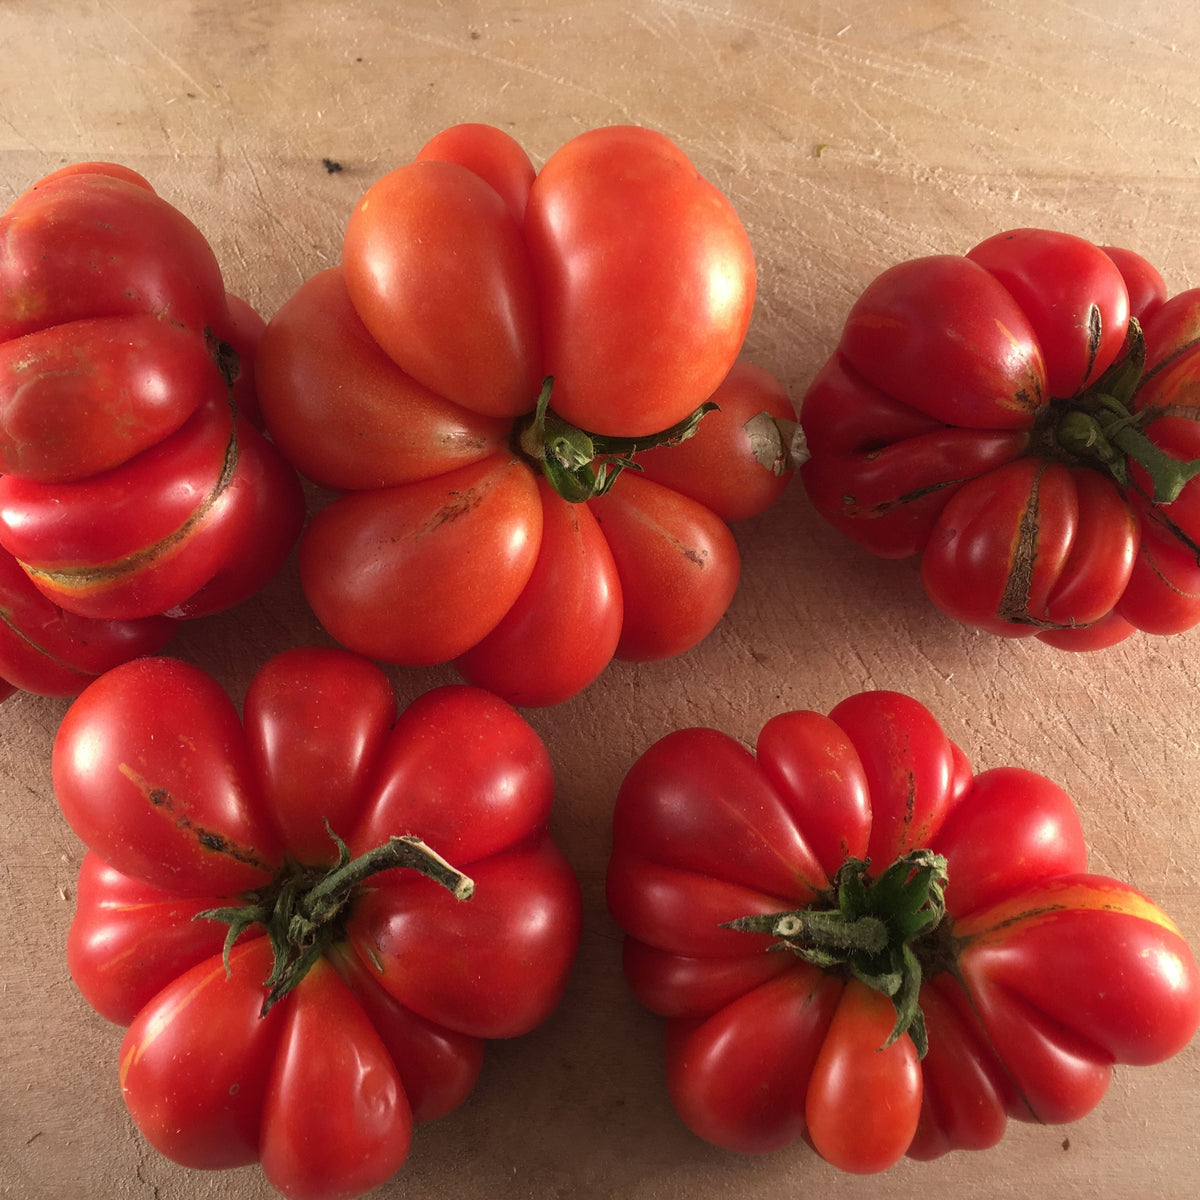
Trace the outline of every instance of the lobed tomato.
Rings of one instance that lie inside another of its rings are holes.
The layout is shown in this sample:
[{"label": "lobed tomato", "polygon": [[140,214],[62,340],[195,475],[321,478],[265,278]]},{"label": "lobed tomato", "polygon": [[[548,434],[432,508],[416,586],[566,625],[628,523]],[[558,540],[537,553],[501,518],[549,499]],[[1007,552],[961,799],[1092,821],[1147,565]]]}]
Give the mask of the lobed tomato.
[{"label": "lobed tomato", "polygon": [[965,623],[1007,637],[1033,636],[1063,649],[1088,650],[1115,644],[1137,629],[1163,634],[1185,630],[1200,621],[1200,487],[1190,481],[1200,466],[1194,381],[1200,374],[1200,289],[1167,299],[1162,275],[1140,255],[1054,231],[1019,229],[991,237],[961,257],[942,254],[897,264],[869,285],[850,311],[837,349],[807,391],[800,412],[810,456],[801,473],[808,495],[821,514],[871,552],[888,557],[920,556],[923,587],[939,609]]},{"label": "lobed tomato", "polygon": [[679,1116],[697,1135],[728,1149],[761,1154],[804,1138],[826,1159],[849,1172],[879,1172],[905,1155],[919,1159],[996,1144],[1009,1118],[1058,1124],[1080,1118],[1102,1098],[1115,1063],[1157,1063],[1183,1049],[1200,1025],[1200,968],[1179,930],[1159,908],[1127,884],[1086,872],[1086,848],[1075,808],[1061,788],[1030,770],[1002,767],[976,774],[927,709],[898,692],[868,692],[849,697],[828,714],[788,711],[766,722],[753,752],[717,730],[697,728],[673,732],[650,747],[627,774],[616,801],[607,889],[611,911],[626,933],[624,969],[636,997],[666,1021],[666,1082]]},{"label": "lobed tomato", "polygon": [[315,516],[301,539],[300,572],[305,593],[319,620],[341,644],[378,659],[412,666],[454,661],[466,678],[522,705],[552,705],[593,681],[614,655],[644,661],[679,654],[706,636],[726,610],[737,584],[740,558],[726,523],[760,511],[775,499],[789,478],[777,423],[795,418],[788,396],[768,373],[737,360],[751,315],[756,281],[750,243],[730,204],[666,137],[639,127],[600,128],[572,139],[536,171],[521,146],[496,128],[463,124],[444,131],[367,191],[348,220],[342,264],[308,280],[271,320],[258,358],[259,392],[266,423],[283,451],[310,479],[341,494]]},{"label": "lobed tomato", "polygon": [[203,1169],[260,1162],[269,1181],[286,1196],[313,1199],[358,1196],[396,1173],[407,1155],[414,1121],[434,1120],[463,1102],[475,1086],[486,1039],[522,1035],[547,1017],[562,995],[580,936],[581,898],[575,875],[546,830],[554,786],[548,756],[536,734],[510,706],[484,691],[463,685],[431,690],[398,715],[392,688],[379,668],[345,650],[298,648],[271,659],[250,682],[241,720],[232,702],[208,675],[175,659],[143,658],[116,667],[85,689],[66,714],[53,748],[54,785],[65,817],[87,845],[67,950],[69,970],[85,998],[101,1015],[128,1026],[120,1052],[120,1083],[129,1111],[149,1142],[175,1161]]},{"label": "lobed tomato", "polygon": [[63,610],[41,593],[13,557],[0,547],[0,702],[18,690],[53,696],[76,696],[94,677],[128,659],[163,650],[175,630],[175,623],[163,615],[130,620],[105,620],[83,617]]},{"label": "lobed tomato", "polygon": [[[114,654],[123,638],[133,653],[159,648],[164,619],[199,616],[231,606],[260,588],[278,568],[300,531],[304,499],[296,475],[255,425],[253,358],[265,324],[245,302],[227,294],[213,252],[199,231],[135,172],[113,164],[85,162],[50,174],[21,195],[0,219],[0,544],[46,602],[6,600],[4,623],[45,657],[47,682],[0,656],[0,675],[21,671],[19,686],[70,692],[63,671],[92,670],[102,655],[86,647],[93,634]],[[101,627],[110,622],[149,622],[135,639],[132,625]]]}]

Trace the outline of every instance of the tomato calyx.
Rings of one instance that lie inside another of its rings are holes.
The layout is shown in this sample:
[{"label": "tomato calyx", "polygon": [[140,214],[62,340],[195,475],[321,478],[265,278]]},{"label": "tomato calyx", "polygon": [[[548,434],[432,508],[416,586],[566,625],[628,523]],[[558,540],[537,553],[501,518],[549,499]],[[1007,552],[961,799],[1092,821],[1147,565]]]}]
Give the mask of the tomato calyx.
[{"label": "tomato calyx", "polygon": [[1150,499],[1155,506],[1173,502],[1190,480],[1200,473],[1200,459],[1180,460],[1160,448],[1147,435],[1144,428],[1166,412],[1150,408],[1135,412],[1133,400],[1143,381],[1146,356],[1145,340],[1139,322],[1131,318],[1123,353],[1090,389],[1066,401],[1050,401],[1043,421],[1052,438],[1046,442],[1049,448],[1064,453],[1070,461],[1084,463],[1106,471],[1123,487],[1131,486],[1130,465],[1137,462],[1144,469],[1151,483]]},{"label": "tomato calyx", "polygon": [[947,859],[924,848],[902,855],[875,879],[868,875],[870,859],[846,858],[822,899],[829,905],[746,916],[726,923],[724,927],[747,932],[771,934],[778,939],[770,950],[785,950],[822,969],[841,971],[890,998],[896,1011],[896,1022],[883,1046],[891,1045],[907,1032],[922,1059],[928,1048],[924,1016],[917,1001],[927,966],[941,956],[939,932],[946,911],[944,893],[947,882]]},{"label": "tomato calyx", "polygon": [[636,453],[656,447],[678,444],[694,434],[702,418],[719,407],[708,400],[681,421],[660,432],[635,438],[628,438],[590,433],[566,421],[549,408],[554,380],[549,375],[543,382],[533,414],[514,429],[514,444],[518,450],[537,465],[558,494],[570,503],[582,503],[607,493],[623,469],[640,469],[633,457]]},{"label": "tomato calyx", "polygon": [[418,837],[410,835],[397,836],[352,860],[347,845],[329,828],[330,835],[338,849],[339,860],[333,867],[307,867],[289,862],[269,886],[246,895],[244,903],[201,911],[195,918],[221,921],[230,925],[223,952],[227,975],[231,948],[249,927],[262,924],[271,943],[274,956],[273,970],[263,985],[269,989],[260,1013],[264,1017],[276,1003],[297,986],[324,952],[344,935],[344,921],[361,886],[370,876],[396,868],[412,868],[449,890],[459,900],[468,900],[474,892],[474,881],[447,862]]}]

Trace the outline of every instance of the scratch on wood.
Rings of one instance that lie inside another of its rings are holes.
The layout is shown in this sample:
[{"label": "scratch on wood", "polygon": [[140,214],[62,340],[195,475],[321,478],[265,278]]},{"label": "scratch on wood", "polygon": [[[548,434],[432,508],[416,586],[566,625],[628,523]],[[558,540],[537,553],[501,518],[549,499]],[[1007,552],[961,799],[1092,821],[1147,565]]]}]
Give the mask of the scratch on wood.
[{"label": "scratch on wood", "polygon": [[197,93],[207,99],[212,100],[211,93],[174,58],[152,39],[122,11],[110,3],[105,3],[106,9],[118,18],[145,44],[160,58],[195,89]]}]

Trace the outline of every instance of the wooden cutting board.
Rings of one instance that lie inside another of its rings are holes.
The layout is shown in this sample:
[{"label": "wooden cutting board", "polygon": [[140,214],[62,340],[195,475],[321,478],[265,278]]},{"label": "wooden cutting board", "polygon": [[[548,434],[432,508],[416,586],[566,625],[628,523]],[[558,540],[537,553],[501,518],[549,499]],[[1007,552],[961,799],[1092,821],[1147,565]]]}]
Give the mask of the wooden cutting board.
[{"label": "wooden cutting board", "polygon": [[[1200,95],[1195,84],[1200,8],[1183,0],[1072,5],[1033,0],[916,0],[912,3],[650,0],[640,3],[408,3],[95,0],[0,0],[0,209],[40,175],[74,160],[109,159],[139,169],[211,239],[230,285],[269,317],[305,278],[338,260],[345,218],[366,187],[447,124],[484,120],[510,131],[539,163],[570,136],[600,124],[638,122],[670,134],[737,206],[759,256],[759,299],[746,353],[783,379],[796,402],[830,351],[854,296],[885,266],[922,253],[960,253],[993,232],[1035,224],[1134,248],[1158,264],[1173,292],[1200,283]],[[1023,764],[1058,780],[1080,804],[1095,870],[1127,879],[1159,901],[1200,946],[1200,631],[1165,639],[1140,636],[1105,652],[1078,656],[974,633],[939,615],[924,598],[913,564],[874,561],[822,523],[795,482],[774,510],[737,528],[744,578],[729,614],[701,647],[670,663],[615,666],[583,696],[528,716],[553,754],[558,784],[555,830],[582,879],[586,909],[581,952],[564,1005],[536,1034],[491,1048],[476,1095],[454,1116],[418,1130],[409,1165],[379,1197],[766,1200],[785,1195],[1168,1199],[1194,1195],[1200,1156],[1200,1045],[1161,1067],[1117,1070],[1111,1091],[1092,1116],[1064,1129],[1014,1125],[998,1148],[924,1164],[905,1162],[878,1180],[841,1176],[801,1145],[765,1158],[739,1158],[698,1142],[674,1117],[662,1084],[660,1025],[629,997],[620,974],[620,936],[602,895],[613,793],[635,756],[672,727],[706,723],[750,741],[766,718],[789,707],[826,710],[847,694],[875,686],[907,691],[931,707],[977,767]],[[69,981],[62,953],[82,847],[59,818],[49,780],[49,748],[67,702],[19,696],[0,707],[0,1196],[21,1200],[174,1200],[272,1195],[257,1169],[202,1175],[176,1167],[147,1147],[125,1113],[115,1073],[120,1032],[90,1012]],[[255,668],[276,650],[324,640],[299,591],[294,558],[263,594],[232,612],[187,627],[171,651],[209,669],[238,700]],[[402,701],[454,677],[450,670],[392,670]]]}]

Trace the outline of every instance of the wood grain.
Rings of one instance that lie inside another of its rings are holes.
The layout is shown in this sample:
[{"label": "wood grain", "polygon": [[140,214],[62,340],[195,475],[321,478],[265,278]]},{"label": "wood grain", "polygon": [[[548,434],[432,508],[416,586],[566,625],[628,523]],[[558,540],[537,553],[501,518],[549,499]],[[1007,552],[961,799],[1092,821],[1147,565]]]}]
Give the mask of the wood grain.
[{"label": "wood grain", "polygon": [[[674,137],[739,209],[759,255],[759,299],[747,351],[799,396],[828,353],[855,294],[886,265],[920,253],[960,252],[999,229],[1038,224],[1137,249],[1159,265],[1173,291],[1199,283],[1198,194],[1200,7],[1183,0],[1150,4],[1045,0],[922,0],[884,7],[861,0],[587,3],[157,0],[0,0],[0,208],[51,168],[100,157],[137,168],[211,238],[231,286],[269,316],[304,278],[338,260],[343,223],[363,189],[447,124],[478,119],[510,130],[539,163],[575,132],[616,121],[651,125]],[[661,1027],[629,998],[619,972],[619,935],[603,904],[611,800],[628,764],[655,738],[682,724],[710,724],[749,741],[767,717],[790,706],[823,710],[862,687],[897,687],[928,703],[977,766],[1027,764],[1060,782],[1079,802],[1097,870],[1127,878],[1162,903],[1200,946],[1200,631],[1167,639],[1143,637],[1085,657],[972,633],[939,616],[924,599],[912,564],[871,560],[818,520],[794,483],[776,509],[737,528],[744,580],[728,617],[698,649],[666,665],[617,665],[575,701],[528,715],[551,749],[558,780],[555,827],[584,884],[584,942],[565,1004],[541,1031],[491,1050],[476,1095],[454,1116],[419,1130],[408,1166],[379,1196],[760,1200],[790,1195],[990,1198],[1177,1200],[1194,1195],[1200,1156],[1200,1046],[1157,1068],[1121,1070],[1096,1113],[1065,1129],[1014,1125],[996,1150],[899,1167],[877,1181],[840,1176],[802,1146],[762,1159],[732,1157],[696,1141],[673,1117],[661,1083]],[[65,702],[19,696],[0,707],[0,1040],[0,1195],[18,1200],[258,1200],[272,1194],[257,1171],[188,1173],[150,1151],[126,1116],[115,1078],[119,1031],[92,1014],[71,986],[62,957],[81,848],[58,816],[48,776],[49,751]],[[211,670],[236,698],[269,653],[325,638],[300,597],[293,559],[268,590],[236,611],[187,627],[171,651]],[[403,700],[454,676],[444,670],[391,672]]]}]

